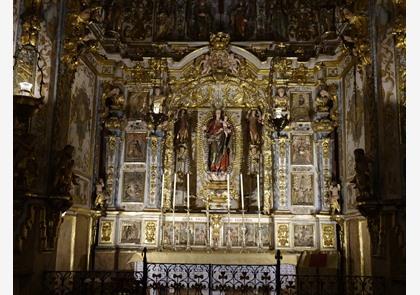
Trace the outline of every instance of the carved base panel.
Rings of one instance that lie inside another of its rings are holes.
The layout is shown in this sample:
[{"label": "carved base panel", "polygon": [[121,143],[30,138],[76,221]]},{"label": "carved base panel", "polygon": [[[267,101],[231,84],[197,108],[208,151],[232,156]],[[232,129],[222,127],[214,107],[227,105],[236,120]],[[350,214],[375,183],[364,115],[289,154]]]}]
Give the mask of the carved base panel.
[{"label": "carved base panel", "polygon": [[205,251],[243,251],[258,252],[273,249],[281,249],[289,251],[320,250],[336,250],[336,230],[335,223],[330,220],[329,216],[323,215],[305,215],[295,216],[291,214],[287,215],[270,216],[254,214],[229,214],[220,210],[193,214],[168,212],[163,214],[159,212],[124,213],[108,212],[108,216],[101,219],[99,233],[99,248],[134,248],[145,247],[167,251],[182,250]]}]

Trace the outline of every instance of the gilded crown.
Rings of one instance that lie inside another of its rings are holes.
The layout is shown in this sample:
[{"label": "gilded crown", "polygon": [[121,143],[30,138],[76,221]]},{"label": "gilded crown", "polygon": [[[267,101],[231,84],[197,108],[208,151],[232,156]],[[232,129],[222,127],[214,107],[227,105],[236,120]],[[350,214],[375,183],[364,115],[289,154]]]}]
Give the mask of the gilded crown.
[{"label": "gilded crown", "polygon": [[230,41],[230,37],[229,34],[221,32],[219,32],[215,34],[212,33],[210,36],[210,45],[212,49],[218,50],[222,50],[226,49]]}]

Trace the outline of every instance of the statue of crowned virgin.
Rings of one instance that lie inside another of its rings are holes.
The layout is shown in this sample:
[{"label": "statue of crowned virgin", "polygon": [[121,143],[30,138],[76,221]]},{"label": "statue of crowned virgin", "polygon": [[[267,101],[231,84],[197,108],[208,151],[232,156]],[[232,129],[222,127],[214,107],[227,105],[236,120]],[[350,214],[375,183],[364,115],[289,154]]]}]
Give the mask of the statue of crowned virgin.
[{"label": "statue of crowned virgin", "polygon": [[207,166],[208,171],[212,173],[221,174],[225,174],[228,170],[230,163],[231,143],[232,125],[228,122],[227,118],[224,113],[221,109],[216,109],[214,113],[212,118],[208,121],[206,126],[204,127],[204,131],[206,136],[208,149]]}]

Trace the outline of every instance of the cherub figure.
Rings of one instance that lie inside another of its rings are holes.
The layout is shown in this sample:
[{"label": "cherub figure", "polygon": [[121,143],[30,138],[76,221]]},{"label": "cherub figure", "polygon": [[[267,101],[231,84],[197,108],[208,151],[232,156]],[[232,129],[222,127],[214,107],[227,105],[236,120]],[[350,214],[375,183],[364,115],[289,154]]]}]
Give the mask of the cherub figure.
[{"label": "cherub figure", "polygon": [[98,209],[102,210],[102,209],[106,208],[106,202],[107,204],[106,195],[105,197],[106,192],[104,190],[105,185],[103,180],[101,177],[96,184],[96,193],[95,204],[95,208]]},{"label": "cherub figure", "polygon": [[240,66],[240,62],[238,58],[237,59],[233,53],[231,53],[230,55],[229,53],[228,60],[229,64],[229,68],[233,75],[238,73],[238,67]]},{"label": "cherub figure", "polygon": [[327,90],[323,89],[322,89],[316,99],[316,111],[319,112],[330,112],[333,106],[333,100],[332,100],[330,95]]},{"label": "cherub figure", "polygon": [[201,75],[205,75],[209,74],[211,70],[211,66],[210,57],[209,55],[205,55],[204,59],[201,60],[199,64],[199,68],[202,68],[201,73]]},{"label": "cherub figure", "polygon": [[337,211],[338,215],[341,211],[341,208],[339,202],[341,186],[336,181],[332,181],[328,189],[329,189],[329,195],[330,209],[330,213],[334,216]]}]

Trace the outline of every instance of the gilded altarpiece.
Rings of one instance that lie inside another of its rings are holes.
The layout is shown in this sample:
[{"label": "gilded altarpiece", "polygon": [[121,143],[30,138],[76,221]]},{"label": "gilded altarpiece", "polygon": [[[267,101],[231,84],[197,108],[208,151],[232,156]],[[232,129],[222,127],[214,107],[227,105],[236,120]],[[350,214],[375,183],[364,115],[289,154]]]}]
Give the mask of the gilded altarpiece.
[{"label": "gilded altarpiece", "polygon": [[[320,111],[317,101],[321,83],[315,79],[316,69],[292,59],[287,61],[283,72],[271,72],[270,64],[259,60],[249,52],[235,45],[229,45],[225,35],[219,33],[207,46],[201,47],[179,60],[147,59],[130,68],[124,68],[122,76],[132,79],[124,91],[126,125],[109,129],[104,138],[106,154],[106,184],[110,193],[110,207],[114,210],[123,210],[121,217],[106,217],[110,220],[140,221],[138,232],[129,224],[118,223],[117,243],[124,247],[142,245],[167,251],[179,250],[262,249],[278,248],[302,251],[319,249],[334,250],[336,241],[332,236],[336,229],[329,226],[320,226],[318,212],[329,212],[329,189],[333,174],[334,140],[331,136],[335,118],[325,108]],[[272,117],[288,115],[289,122],[279,131],[273,123]],[[155,125],[151,117],[160,113],[165,113],[166,121]],[[109,241],[103,241],[99,244],[106,246]],[[105,225],[106,233],[112,224]]]}]

